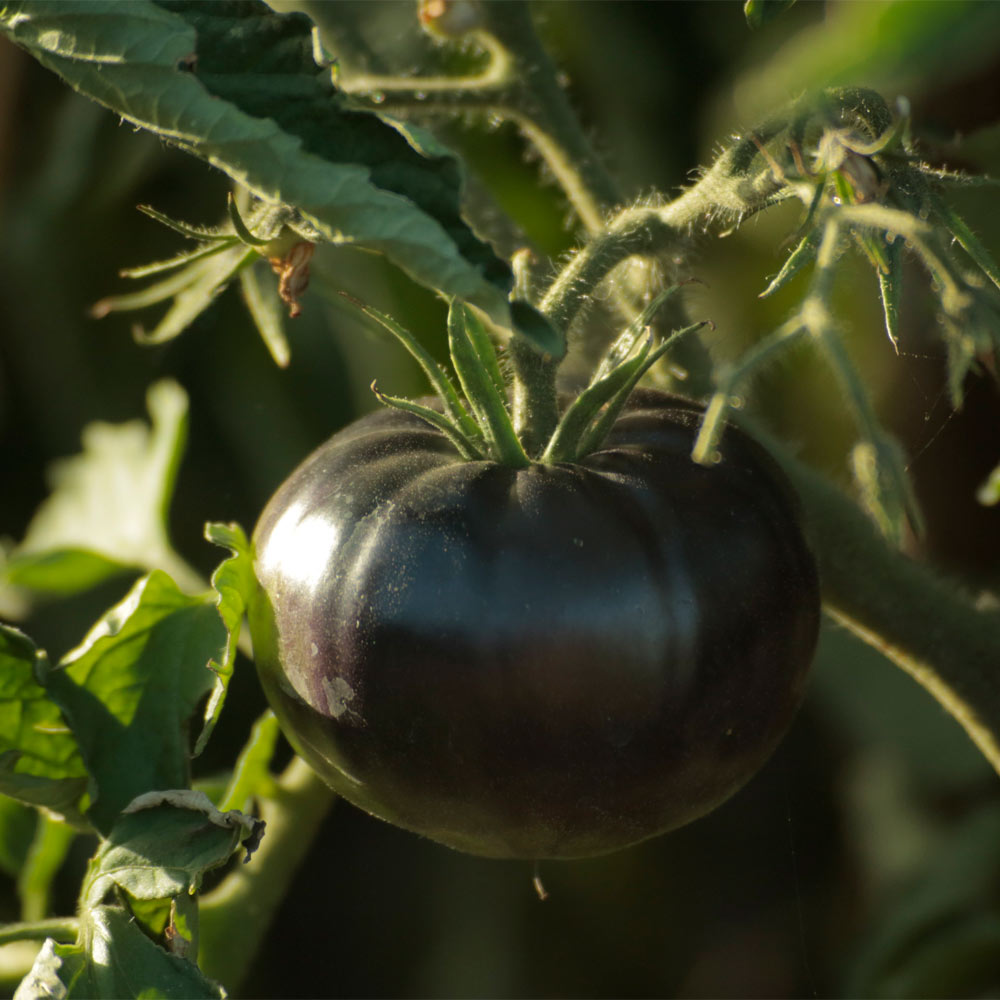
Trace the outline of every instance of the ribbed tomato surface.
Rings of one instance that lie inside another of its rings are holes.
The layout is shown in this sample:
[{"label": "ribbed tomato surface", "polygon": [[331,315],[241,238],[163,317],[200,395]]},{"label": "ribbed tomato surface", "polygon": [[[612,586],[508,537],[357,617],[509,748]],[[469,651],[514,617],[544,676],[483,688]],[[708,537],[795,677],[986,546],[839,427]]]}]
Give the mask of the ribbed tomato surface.
[{"label": "ribbed tomato surface", "polygon": [[690,402],[647,390],[635,394],[603,447],[578,463],[513,469],[489,462],[463,462],[441,434],[411,414],[383,409],[335,435],[296,470],[268,504],[255,530],[256,569],[263,593],[250,614],[258,667],[269,700],[293,746],[339,794],[377,816],[467,852],[499,857],[578,857],[612,851],[691,821],[725,800],[759,769],[784,733],[799,704],[817,636],[819,604],[815,566],[798,523],[796,498],[769,456],[745,434],[728,427],[717,465],[694,465],[689,455],[702,410]]}]

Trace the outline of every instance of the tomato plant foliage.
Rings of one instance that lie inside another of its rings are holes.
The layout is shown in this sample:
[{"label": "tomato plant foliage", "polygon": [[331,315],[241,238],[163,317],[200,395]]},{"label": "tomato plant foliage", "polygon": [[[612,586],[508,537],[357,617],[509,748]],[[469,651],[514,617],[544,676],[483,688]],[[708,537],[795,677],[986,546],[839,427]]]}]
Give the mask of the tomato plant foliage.
[{"label": "tomato plant foliage", "polygon": [[[727,138],[679,196],[633,198],[596,152],[537,24],[571,67],[576,23],[597,25],[612,7],[438,0],[376,5],[165,0],[0,0],[0,27],[15,71],[46,81],[28,57],[161,145],[119,134],[110,170],[95,158],[107,113],[62,119],[52,157],[75,168],[42,171],[34,196],[8,199],[12,332],[0,360],[27,379],[11,396],[46,400],[45,429],[69,412],[83,451],[50,465],[49,493],[0,554],[0,736],[0,868],[18,889],[0,912],[0,977],[19,997],[216,996],[240,989],[307,852],[310,879],[352,869],[325,841],[358,820],[340,809],[323,825],[335,795],[407,831],[409,848],[535,861],[623,854],[625,867],[661,848],[632,846],[692,822],[738,852],[731,815],[759,854],[743,795],[767,796],[769,759],[799,712],[819,635],[816,705],[842,721],[859,772],[888,737],[862,734],[870,687],[888,659],[925,689],[877,701],[880,727],[945,708],[955,749],[947,819],[928,820],[907,796],[864,796],[883,772],[821,774],[814,799],[844,794],[844,825],[879,829],[863,842],[865,890],[889,900],[906,851],[879,854],[880,843],[942,844],[970,862],[910,867],[900,903],[829,982],[853,995],[989,994],[995,990],[998,911],[982,885],[997,866],[995,771],[1000,770],[1000,616],[931,568],[936,515],[916,477],[924,451],[885,402],[898,367],[936,353],[942,435],[993,392],[1000,335],[1000,271],[986,214],[997,157],[995,106],[961,129],[988,126],[961,145],[921,132],[929,87],[995,71],[996,7],[894,2],[837,6],[818,41],[805,4],[747,2],[748,39],[791,41],[732,88],[742,106],[710,127]],[[53,221],[88,183],[111,232],[113,207],[177,149],[195,158],[180,186],[154,188],[141,240],[158,259],[125,269],[126,291],[86,285],[60,314],[77,262],[120,267],[117,240],[63,238]],[[92,315],[161,310],[96,376],[75,342],[35,387],[19,331],[76,330],[85,299]],[[733,993],[685,943],[697,925],[662,892],[642,921],[672,920],[673,972],[635,992]],[[126,367],[148,382],[149,421],[93,422],[136,407],[77,407],[91,383],[116,400]],[[980,518],[996,508],[995,434],[961,492]],[[504,964],[491,985],[386,986],[381,992],[544,993]],[[772,246],[752,289],[706,234],[726,234],[755,263],[754,239]],[[556,183],[553,193],[509,157],[512,122]],[[210,521],[203,537],[230,553],[213,569],[190,530],[223,510],[257,529]],[[635,126],[614,137],[626,175],[653,139]],[[557,876],[618,920],[628,903],[598,904],[583,864]],[[923,780],[950,757],[917,750],[909,721],[901,739]],[[620,17],[699,18],[696,7],[649,5]],[[192,423],[190,457],[209,486],[194,504],[182,463]],[[255,326],[280,371],[275,375],[242,339]],[[316,973],[306,991],[362,992]],[[764,380],[756,376],[798,345],[799,360]],[[801,993],[773,970],[760,992]],[[786,838],[793,812],[787,781],[777,826]],[[602,68],[591,55],[579,63],[599,91]],[[565,978],[551,992],[594,992]],[[685,851],[682,830],[661,851]],[[806,417],[781,421],[782,402]]]}]

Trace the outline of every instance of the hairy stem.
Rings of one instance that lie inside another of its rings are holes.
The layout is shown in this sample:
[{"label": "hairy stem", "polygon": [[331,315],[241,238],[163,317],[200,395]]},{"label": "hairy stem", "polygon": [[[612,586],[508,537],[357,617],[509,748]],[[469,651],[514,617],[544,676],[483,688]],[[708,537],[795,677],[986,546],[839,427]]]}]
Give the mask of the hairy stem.
[{"label": "hairy stem", "polygon": [[522,0],[509,0],[503,4],[484,3],[481,9],[482,27],[471,36],[488,52],[489,62],[480,75],[460,77],[406,77],[357,73],[347,74],[341,85],[348,92],[375,99],[378,109],[400,113],[460,113],[475,112],[514,122],[537,150],[557,180],[587,231],[598,232],[603,226],[606,211],[623,200],[621,192],[590,144],[561,86],[557,70],[534,31],[529,5]]},{"label": "hairy stem", "polygon": [[[958,721],[995,770],[1000,771],[1000,613],[979,609],[960,587],[893,549],[864,514],[830,482],[795,459],[780,445],[770,439],[767,443],[793,481],[802,500],[811,537],[818,560],[825,610],[836,620],[912,676]],[[755,428],[756,437],[765,437]]]},{"label": "hairy stem", "polygon": [[540,354],[518,337],[511,340],[508,355],[514,368],[513,395],[513,416],[514,428],[527,454],[533,459],[538,457],[545,448],[556,428],[559,417],[556,386],[556,374],[558,362]]},{"label": "hairy stem", "polygon": [[593,233],[603,229],[606,211],[623,200],[620,189],[599,158],[585,135],[560,83],[557,70],[535,33],[528,4],[522,0],[502,4],[486,3],[482,9],[486,29],[510,55],[512,72],[517,80],[517,102],[502,110],[519,125],[536,148],[556,178],[588,231]]},{"label": "hairy stem", "polygon": [[[596,235],[580,249],[545,292],[539,307],[559,328],[568,331],[590,300],[593,292],[620,265],[633,256],[664,260],[684,248],[690,230],[699,221],[710,215],[713,209],[712,187],[702,181],[666,206],[629,208],[619,213],[606,230]],[[692,396],[701,397],[710,390],[710,362],[699,341],[693,338],[686,341],[685,354],[679,359],[689,374],[687,390]],[[684,320],[678,315],[673,318],[682,326]]]},{"label": "hairy stem", "polygon": [[265,834],[258,849],[248,864],[241,864],[215,889],[199,899],[199,964],[207,975],[225,984],[230,991],[236,991],[247,974],[272,919],[335,797],[333,793],[300,758],[296,756],[277,780],[275,794],[260,801],[260,817],[266,823]]}]

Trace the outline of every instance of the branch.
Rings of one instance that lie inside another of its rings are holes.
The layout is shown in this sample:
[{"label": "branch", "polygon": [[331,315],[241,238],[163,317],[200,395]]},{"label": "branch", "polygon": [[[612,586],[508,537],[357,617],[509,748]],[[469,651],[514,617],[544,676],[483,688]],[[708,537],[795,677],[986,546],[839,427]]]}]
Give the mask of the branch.
[{"label": "branch", "polygon": [[[558,71],[534,31],[529,5],[520,0],[481,4],[479,28],[469,34],[490,56],[486,67],[480,74],[460,77],[435,76],[411,77],[362,73],[347,73],[340,84],[347,92],[368,98],[377,110],[395,113],[446,114],[476,113],[514,122],[533,144],[560,185],[588,232],[602,230],[606,212],[623,200],[620,189],[603,165],[582,129],[559,80]],[[326,22],[321,5],[315,14]]]},{"label": "branch", "polygon": [[891,548],[860,509],[830,482],[795,459],[782,447],[755,428],[753,432],[780,461],[802,498],[807,526],[818,559],[825,610],[837,621],[911,675],[962,725],[966,732],[995,769],[1000,773],[1000,612],[979,609],[960,586]]},{"label": "branch", "polygon": [[273,918],[335,797],[333,793],[300,758],[295,757],[278,779],[275,795],[260,800],[260,817],[266,824],[264,837],[249,863],[240,865],[215,889],[199,898],[199,965],[206,975],[225,984],[230,991],[236,992],[246,975]]},{"label": "branch", "polygon": [[20,941],[42,941],[51,938],[58,942],[71,943],[77,940],[79,929],[79,920],[74,917],[59,917],[41,920],[0,925],[0,946]]}]

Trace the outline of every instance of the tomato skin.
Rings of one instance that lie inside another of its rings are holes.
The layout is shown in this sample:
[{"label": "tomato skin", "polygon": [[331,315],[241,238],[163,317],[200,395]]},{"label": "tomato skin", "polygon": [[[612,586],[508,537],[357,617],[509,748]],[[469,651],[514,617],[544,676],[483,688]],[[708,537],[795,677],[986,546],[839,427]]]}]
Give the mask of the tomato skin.
[{"label": "tomato skin", "polygon": [[267,505],[255,530],[256,569],[263,591],[250,616],[259,673],[268,698],[293,746],[338,793],[377,816],[461,850],[494,857],[581,857],[612,851],[689,822],[723,802],[759,769],[786,730],[801,700],[818,630],[819,600],[815,566],[798,524],[797,501],[767,453],[734,427],[723,435],[721,463],[703,468],[689,459],[702,410],[694,404],[650,390],[637,391],[602,448],[579,462],[521,469],[461,460],[441,434],[410,414],[385,409],[362,419],[333,437],[295,471]]}]

